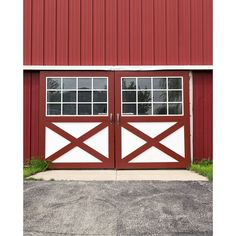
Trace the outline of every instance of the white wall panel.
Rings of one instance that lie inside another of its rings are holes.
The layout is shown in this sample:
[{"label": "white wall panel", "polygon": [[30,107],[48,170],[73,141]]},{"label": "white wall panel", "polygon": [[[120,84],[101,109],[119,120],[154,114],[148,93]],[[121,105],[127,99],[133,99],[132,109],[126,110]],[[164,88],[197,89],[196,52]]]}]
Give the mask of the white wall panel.
[{"label": "white wall panel", "polygon": [[142,163],[159,162],[177,162],[177,161],[168,155],[158,149],[154,147],[151,147],[139,155],[135,158],[128,162],[133,163]]}]

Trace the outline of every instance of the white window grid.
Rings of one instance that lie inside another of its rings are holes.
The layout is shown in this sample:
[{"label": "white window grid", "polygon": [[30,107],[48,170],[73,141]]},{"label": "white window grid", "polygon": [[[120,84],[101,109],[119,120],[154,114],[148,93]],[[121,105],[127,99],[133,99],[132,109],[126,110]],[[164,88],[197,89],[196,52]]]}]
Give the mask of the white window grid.
[{"label": "white window grid", "polygon": [[[179,76],[156,76],[150,77],[152,76],[143,77],[145,76],[139,77],[129,77],[125,76],[127,77],[121,77],[121,110],[122,116],[131,116],[129,115],[138,116],[183,116],[184,114],[184,98],[183,93],[184,95],[183,77]],[[138,91],[150,91],[151,93],[151,102],[138,102]],[[165,91],[166,93],[167,99],[166,97],[166,102],[154,102],[153,99],[153,92],[156,91]],[[170,91],[181,91],[181,102],[169,102],[168,99],[168,92]],[[136,92],[136,102],[123,102],[123,91],[130,91]],[[122,80],[127,78],[130,79],[135,79],[136,81],[136,88],[134,89],[123,89],[122,86]],[[144,78],[151,79],[151,89],[139,89],[138,86],[138,79],[140,78]],[[153,79],[154,79],[157,78],[166,79],[166,88],[164,89],[153,89]],[[168,86],[168,78],[181,79],[181,89],[169,89]],[[141,104],[151,104],[151,114],[143,115],[144,114],[140,115],[138,113],[138,105]],[[154,104],[166,104],[167,106],[167,113],[165,114],[153,114]],[[169,104],[181,104],[182,108],[182,113],[180,114],[169,114]],[[123,104],[136,104],[136,114],[133,114],[123,113]]]},{"label": "white window grid", "polygon": [[[109,82],[108,77],[88,77],[84,76],[80,77],[72,77],[74,76],[66,77],[65,76],[61,77],[49,76],[51,77],[46,77],[46,81],[45,79],[46,85],[46,116],[107,116],[108,114],[108,108],[109,110],[108,102]],[[48,102],[47,99],[47,92],[50,91],[60,91],[61,93],[61,102]],[[61,114],[57,115],[48,115],[47,110],[47,105],[49,104],[56,104],[61,105]],[[93,99],[93,91],[106,91],[106,102],[94,102]],[[74,102],[63,102],[63,91],[75,91],[76,93],[76,101]],[[91,93],[91,101],[89,102],[79,102],[78,99],[78,92],[80,91],[90,91]],[[78,105],[80,104],[90,104],[91,106],[91,114],[87,115],[82,115],[78,114]],[[63,114],[63,104],[75,104],[76,108],[76,114],[72,115],[69,115]],[[94,89],[93,86],[93,79],[106,79],[107,88],[105,89]],[[98,114],[93,114],[93,104],[106,104],[107,106],[107,111],[106,113]],[[87,79],[85,78],[91,79],[91,89],[78,89],[78,79]],[[60,89],[48,89],[47,86],[47,80],[50,79],[60,79],[61,87]],[[76,89],[64,89],[63,86],[63,79],[76,79]]]}]

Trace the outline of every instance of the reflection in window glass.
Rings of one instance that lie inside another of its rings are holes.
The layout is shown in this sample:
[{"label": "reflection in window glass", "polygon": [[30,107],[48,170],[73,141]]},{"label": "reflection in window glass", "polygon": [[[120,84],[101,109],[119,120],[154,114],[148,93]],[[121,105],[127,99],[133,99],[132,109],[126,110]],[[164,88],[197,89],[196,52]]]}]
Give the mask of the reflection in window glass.
[{"label": "reflection in window glass", "polygon": [[165,103],[154,103],[153,106],[153,114],[162,115],[168,114],[167,113],[167,104]]},{"label": "reflection in window glass", "polygon": [[62,112],[63,110],[63,115],[76,115],[76,104],[63,104],[63,109]]},{"label": "reflection in window glass", "polygon": [[61,102],[61,92],[59,91],[48,91],[47,94],[47,102]]},{"label": "reflection in window glass", "polygon": [[91,104],[78,104],[78,114],[81,115],[91,115]]},{"label": "reflection in window glass", "polygon": [[182,82],[181,78],[168,78],[168,89],[182,89]]},{"label": "reflection in window glass", "polygon": [[138,91],[138,102],[151,102],[152,98],[151,100],[151,91]]},{"label": "reflection in window glass", "polygon": [[151,89],[151,78],[138,78],[138,89]]},{"label": "reflection in window glass", "polygon": [[166,89],[166,78],[153,78],[153,89]]},{"label": "reflection in window glass", "polygon": [[47,104],[47,115],[60,115],[61,113],[61,104]]},{"label": "reflection in window glass", "polygon": [[76,89],[76,78],[63,78],[63,89]]},{"label": "reflection in window glass", "polygon": [[91,91],[78,91],[78,102],[91,102]]},{"label": "reflection in window glass", "polygon": [[182,92],[180,91],[169,91],[168,94],[168,101],[171,102],[181,102],[182,100]]},{"label": "reflection in window glass", "polygon": [[136,115],[136,104],[123,104],[123,114],[130,115]]},{"label": "reflection in window glass", "polygon": [[122,89],[136,89],[136,78],[123,78],[122,81]]},{"label": "reflection in window glass", "polygon": [[61,78],[47,78],[47,89],[61,89]]},{"label": "reflection in window glass", "polygon": [[78,78],[78,89],[91,89],[92,87],[92,82],[91,78]]},{"label": "reflection in window glass", "polygon": [[168,106],[169,114],[182,114],[182,104],[180,103],[169,103]]},{"label": "reflection in window glass", "polygon": [[166,102],[167,100],[166,91],[153,91],[153,102]]},{"label": "reflection in window glass", "polygon": [[123,91],[122,95],[124,96],[122,96],[123,102],[136,102],[136,91]]},{"label": "reflection in window glass", "polygon": [[151,115],[152,113],[152,109],[151,104],[138,104],[138,114],[141,115]]},{"label": "reflection in window glass", "polygon": [[93,104],[93,114],[96,115],[103,115],[107,113],[107,104]]},{"label": "reflection in window glass", "polygon": [[130,78],[124,77],[126,78],[122,78],[122,114],[127,115],[179,115],[183,114],[182,111],[183,91],[182,78],[156,77],[144,77]]},{"label": "reflection in window glass", "polygon": [[51,78],[46,78],[47,87],[46,96],[47,115],[68,115],[72,116],[81,115],[107,115],[108,103],[107,98],[108,92],[107,88],[108,84],[107,78],[101,77],[68,77],[58,78],[55,77]]},{"label": "reflection in window glass", "polygon": [[63,102],[76,102],[76,91],[63,91]]},{"label": "reflection in window glass", "polygon": [[107,89],[107,79],[105,78],[94,78],[93,81],[93,89]]},{"label": "reflection in window glass", "polygon": [[106,102],[107,100],[107,91],[93,91],[93,101],[96,102]]}]

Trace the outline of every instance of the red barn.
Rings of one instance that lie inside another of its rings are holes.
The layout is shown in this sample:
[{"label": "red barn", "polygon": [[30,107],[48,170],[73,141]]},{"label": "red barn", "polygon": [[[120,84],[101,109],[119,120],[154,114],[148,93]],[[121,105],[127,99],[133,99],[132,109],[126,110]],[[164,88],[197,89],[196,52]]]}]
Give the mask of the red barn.
[{"label": "red barn", "polygon": [[24,0],[24,161],[39,157],[50,161],[50,167],[55,169],[66,168],[126,169],[187,168],[191,161],[199,161],[203,159],[212,159],[212,0]]}]

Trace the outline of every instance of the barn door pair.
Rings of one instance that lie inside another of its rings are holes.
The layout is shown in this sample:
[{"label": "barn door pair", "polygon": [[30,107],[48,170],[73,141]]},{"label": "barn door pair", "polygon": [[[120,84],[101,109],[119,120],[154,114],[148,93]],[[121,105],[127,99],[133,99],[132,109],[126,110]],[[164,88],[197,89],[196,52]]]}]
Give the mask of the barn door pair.
[{"label": "barn door pair", "polygon": [[40,110],[40,148],[43,158],[51,162],[50,167],[55,169],[68,168],[120,169],[175,168],[186,168],[189,163],[189,123],[188,74],[184,72],[80,72],[56,72],[41,72],[40,81],[41,103]]}]

